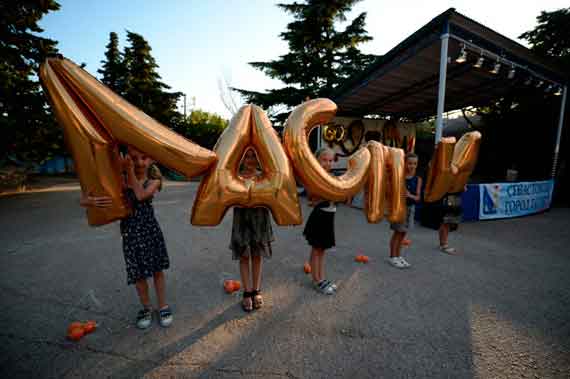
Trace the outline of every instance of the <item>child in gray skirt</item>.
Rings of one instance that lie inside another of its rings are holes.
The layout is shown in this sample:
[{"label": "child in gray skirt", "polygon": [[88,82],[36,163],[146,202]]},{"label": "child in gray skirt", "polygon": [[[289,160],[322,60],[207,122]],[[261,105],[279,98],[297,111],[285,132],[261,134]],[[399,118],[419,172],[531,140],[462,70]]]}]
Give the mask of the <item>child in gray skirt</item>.
[{"label": "child in gray skirt", "polygon": [[416,175],[416,171],[418,163],[418,156],[413,153],[408,153],[405,157],[406,193],[406,203],[407,209],[406,220],[402,223],[391,223],[391,228],[394,232],[390,241],[390,255],[388,262],[395,267],[400,269],[407,268],[411,266],[401,255],[402,245],[407,233],[414,225],[415,209],[415,205],[420,201],[421,193],[422,179]]},{"label": "child in gray skirt", "polygon": [[[263,298],[261,294],[261,282],[262,258],[268,258],[272,257],[271,243],[274,239],[269,211],[265,208],[247,208],[235,207],[233,213],[233,222],[230,246],[234,260],[239,260],[240,274],[244,289],[242,303],[243,310],[247,312],[260,308],[263,304]],[[246,179],[250,179],[260,174],[256,154],[253,149],[248,149],[245,154],[240,171],[240,176]]]}]

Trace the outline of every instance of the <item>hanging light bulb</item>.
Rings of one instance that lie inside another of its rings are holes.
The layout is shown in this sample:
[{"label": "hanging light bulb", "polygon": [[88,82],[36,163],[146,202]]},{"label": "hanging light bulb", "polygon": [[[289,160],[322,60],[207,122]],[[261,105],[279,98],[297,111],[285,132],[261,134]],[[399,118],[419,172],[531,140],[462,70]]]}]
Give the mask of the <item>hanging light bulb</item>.
[{"label": "hanging light bulb", "polygon": [[562,95],[562,87],[558,86],[558,87],[557,91],[552,95],[558,96]]},{"label": "hanging light bulb", "polygon": [[536,88],[540,88],[544,83],[544,82],[545,81],[541,80],[536,84]]},{"label": "hanging light bulb", "polygon": [[459,55],[456,59],[456,63],[462,63],[466,62],[467,58],[467,53],[465,48],[465,44],[463,44]]},{"label": "hanging light bulb", "polygon": [[481,54],[477,61],[474,65],[474,67],[479,68],[481,68],[483,64],[484,60],[483,53],[482,51]]},{"label": "hanging light bulb", "polygon": [[513,64],[512,66],[508,73],[508,79],[513,79],[515,75],[515,68]]},{"label": "hanging light bulb", "polygon": [[499,60],[497,58],[497,62],[494,65],[492,70],[489,71],[490,73],[495,74],[495,75],[499,73],[500,67],[501,65]]}]

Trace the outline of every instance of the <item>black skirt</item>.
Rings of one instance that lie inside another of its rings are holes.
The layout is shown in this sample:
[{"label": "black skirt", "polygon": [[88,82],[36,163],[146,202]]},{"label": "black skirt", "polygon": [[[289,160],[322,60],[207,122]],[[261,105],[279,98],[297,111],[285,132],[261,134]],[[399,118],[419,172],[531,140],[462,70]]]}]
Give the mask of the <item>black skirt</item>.
[{"label": "black skirt", "polygon": [[447,194],[441,199],[434,202],[428,203],[427,202],[423,204],[421,212],[421,222],[423,226],[436,230],[440,228],[441,225],[445,223],[450,225],[450,231],[456,231],[462,218],[461,193],[454,193],[452,194]]},{"label": "black skirt", "polygon": [[307,221],[303,234],[311,247],[322,249],[328,249],[335,246],[334,221],[335,212],[328,212],[321,209],[323,206],[318,205],[312,211]]}]

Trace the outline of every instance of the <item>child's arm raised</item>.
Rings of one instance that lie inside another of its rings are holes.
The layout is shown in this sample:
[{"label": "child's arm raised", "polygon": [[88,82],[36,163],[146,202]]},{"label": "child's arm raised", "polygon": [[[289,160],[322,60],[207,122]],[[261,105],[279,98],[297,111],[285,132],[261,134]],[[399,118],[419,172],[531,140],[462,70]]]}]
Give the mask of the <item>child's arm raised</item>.
[{"label": "child's arm raised", "polygon": [[146,200],[154,196],[155,193],[160,189],[161,181],[159,180],[149,180],[146,188],[140,183],[136,177],[134,170],[134,166],[130,157],[126,157],[127,183],[128,187],[132,189],[138,201],[142,201]]}]

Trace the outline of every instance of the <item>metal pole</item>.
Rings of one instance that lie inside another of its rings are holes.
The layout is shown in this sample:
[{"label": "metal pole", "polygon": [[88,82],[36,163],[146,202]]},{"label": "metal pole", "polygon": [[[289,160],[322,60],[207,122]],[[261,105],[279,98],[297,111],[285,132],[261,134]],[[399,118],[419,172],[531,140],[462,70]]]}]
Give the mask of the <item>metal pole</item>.
[{"label": "metal pole", "polygon": [[442,136],[443,124],[443,115],[445,98],[446,84],[446,77],[448,57],[448,50],[449,34],[446,26],[446,31],[441,37],[441,42],[440,63],[438,100],[437,107],[437,114],[435,136],[435,145],[439,142]]},{"label": "metal pole", "polygon": [[564,119],[565,108],[567,96],[567,86],[564,86],[562,99],[561,104],[556,141],[553,160],[551,177],[554,179],[555,178],[558,160],[561,135]]},{"label": "metal pole", "polygon": [[185,120],[187,116],[186,103],[186,97],[187,97],[185,93],[183,94],[184,100],[184,116]]}]

